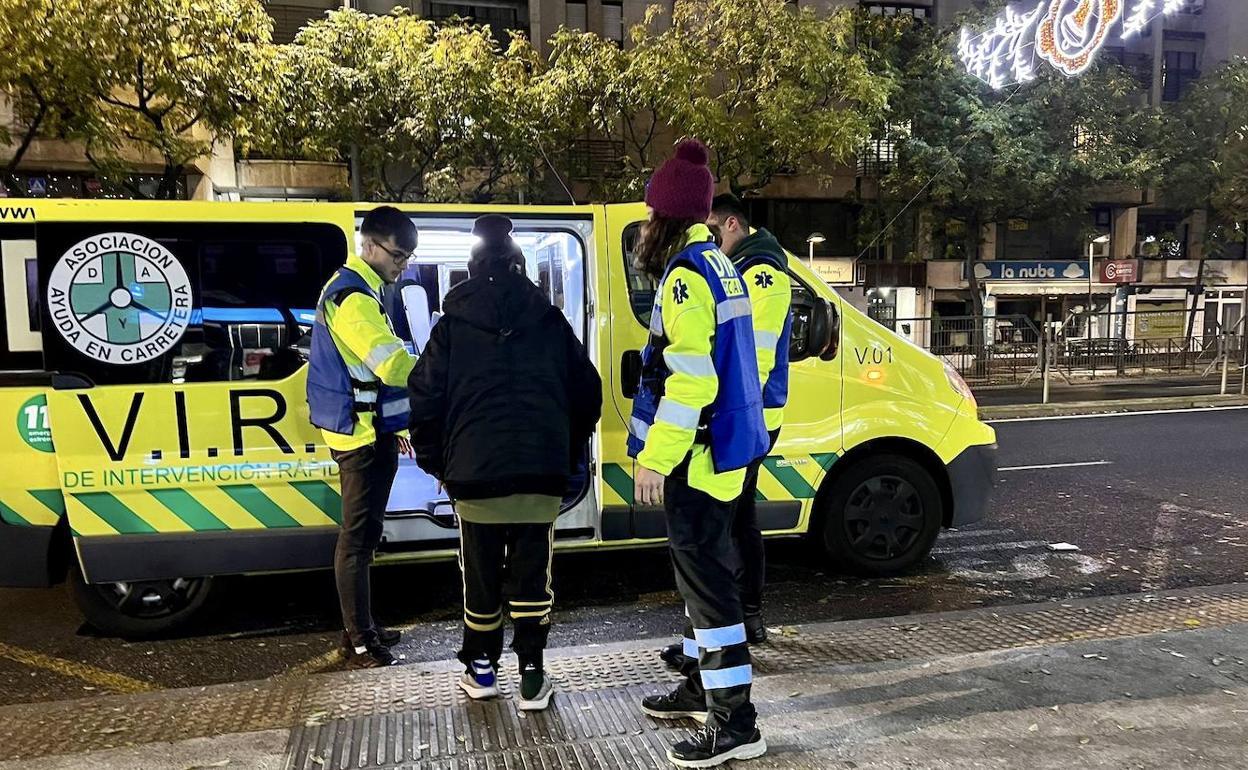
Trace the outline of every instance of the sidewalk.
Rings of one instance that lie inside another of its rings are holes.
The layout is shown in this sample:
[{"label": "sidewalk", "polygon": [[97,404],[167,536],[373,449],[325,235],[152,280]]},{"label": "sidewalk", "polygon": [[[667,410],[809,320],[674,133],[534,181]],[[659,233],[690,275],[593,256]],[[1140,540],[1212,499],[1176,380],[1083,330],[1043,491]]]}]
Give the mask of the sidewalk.
[{"label": "sidewalk", "polygon": [[[1248,768],[1248,584],[1164,593],[785,628],[757,652],[755,696],[771,751],[766,757],[738,768],[1061,768],[1101,766],[1119,768]],[[668,688],[675,678],[656,661],[657,641],[551,651],[547,665],[559,688],[550,712],[520,716],[511,698],[472,704],[453,686],[458,667],[450,661],[385,670],[292,676],[242,684],[0,708],[0,761],[0,770],[67,768],[170,770],[218,768],[325,770],[329,768],[663,768],[665,747],[695,725],[665,725],[641,716],[636,704],[643,694]],[[511,674],[503,677],[506,691],[514,690]]]},{"label": "sidewalk", "polygon": [[[1174,397],[1215,396],[1219,394],[1221,385],[1220,375],[1214,374],[1207,377],[1188,376],[1119,378],[1105,377],[1068,383],[1055,376],[1050,383],[1050,403]],[[989,406],[1036,404],[1042,401],[1043,385],[1037,378],[1024,387],[1002,385],[976,388],[976,395],[980,405]],[[1240,377],[1237,369],[1228,380],[1228,394],[1239,395]]]},{"label": "sidewalk", "polygon": [[1216,395],[1150,397],[1139,398],[1042,404],[992,405],[979,404],[978,415],[981,420],[1020,419],[1069,415],[1090,415],[1115,413],[1163,411],[1190,409],[1239,407],[1248,406],[1248,397],[1237,395],[1220,396]]}]

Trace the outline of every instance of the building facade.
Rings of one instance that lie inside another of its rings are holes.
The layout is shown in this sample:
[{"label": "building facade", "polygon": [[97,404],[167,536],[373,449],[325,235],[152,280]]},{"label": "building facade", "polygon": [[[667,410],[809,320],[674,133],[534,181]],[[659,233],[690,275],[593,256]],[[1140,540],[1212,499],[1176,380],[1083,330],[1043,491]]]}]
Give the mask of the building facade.
[{"label": "building facade", "polygon": [[[1089,302],[1100,309],[1208,306],[1209,328],[1231,327],[1239,318],[1245,263],[1242,243],[1212,260],[1203,260],[1204,218],[1165,207],[1164,194],[1154,190],[1108,190],[1087,215],[1086,227],[1020,220],[985,225],[979,259],[988,312],[1031,319],[1036,324],[1069,317]],[[874,180],[888,163],[890,145],[883,139],[857,162],[823,179],[780,175],[749,203],[756,222],[771,228],[788,248],[807,257],[824,276],[857,303],[885,318],[968,315],[971,305],[962,259],[953,259],[920,212],[907,214],[866,250],[861,202],[872,197]],[[464,17],[490,26],[501,41],[511,29],[525,33],[546,53],[546,42],[560,25],[593,32],[628,46],[627,29],[643,20],[649,0],[275,0],[267,2],[277,42],[290,42],[304,24],[346,4],[367,12],[384,13],[397,5],[428,18]],[[1248,50],[1248,3],[1243,0],[1188,0],[1183,12],[1161,18],[1124,45],[1106,47],[1099,55],[1112,56],[1136,72],[1145,87],[1143,102],[1155,104],[1177,100],[1201,74]],[[322,199],[349,195],[346,164],[236,159],[228,146],[188,167],[182,190],[186,197],[265,200]],[[90,197],[118,195],[94,177],[81,149],[39,139],[27,154],[14,190],[0,190],[5,195]],[[824,10],[857,5],[877,15],[911,17],[922,23],[950,25],[977,0],[796,0],[795,4]],[[610,150],[588,141],[568,153],[572,183],[610,162]],[[157,159],[135,158],[137,184],[154,184]],[[1105,264],[1116,263],[1114,281],[1101,281]],[[1210,287],[1202,296],[1192,290],[1198,282]],[[1087,228],[1096,233],[1089,241],[1080,236]],[[0,99],[0,120],[7,118]]]}]

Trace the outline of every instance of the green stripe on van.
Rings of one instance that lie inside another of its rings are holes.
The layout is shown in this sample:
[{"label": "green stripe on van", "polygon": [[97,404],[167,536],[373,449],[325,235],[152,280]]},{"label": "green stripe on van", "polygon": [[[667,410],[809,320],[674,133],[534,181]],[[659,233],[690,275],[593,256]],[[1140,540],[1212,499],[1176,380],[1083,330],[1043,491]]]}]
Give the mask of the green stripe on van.
[{"label": "green stripe on van", "polygon": [[16,511],[0,502],[0,520],[9,525],[22,526],[32,526],[29,522],[19,515]]},{"label": "green stripe on van", "polygon": [[334,488],[324,481],[298,481],[289,483],[296,490],[337,523],[342,524],[341,496]]},{"label": "green stripe on van", "polygon": [[838,454],[834,452],[827,452],[825,453],[815,453],[810,456],[819,464],[819,466],[826,472],[836,460],[838,458]]},{"label": "green stripe on van", "polygon": [[30,494],[48,509],[59,517],[65,514],[65,509],[64,496],[60,489],[42,489],[40,490],[30,490]]},{"label": "green stripe on van", "polygon": [[224,485],[219,488],[250,513],[267,528],[277,528],[300,527],[299,523],[280,506],[275,503],[256,487],[250,484],[241,484],[237,485]]},{"label": "green stripe on van", "polygon": [[195,531],[202,531],[225,530],[229,528],[192,495],[182,489],[154,489],[147,492]]},{"label": "green stripe on van", "polygon": [[608,463],[603,465],[603,479],[623,500],[632,506],[634,500],[634,482],[627,472],[619,464]]},{"label": "green stripe on van", "polygon": [[789,465],[782,466],[778,464],[786,459],[784,457],[776,456],[770,456],[764,459],[763,464],[767,469],[786,489],[794,499],[806,499],[814,497],[815,491],[801,474]]},{"label": "green stripe on van", "polygon": [[91,492],[89,493],[76,493],[74,497],[113,528],[120,534],[145,534],[154,533],[155,529],[126,506],[110,493],[104,492]]}]

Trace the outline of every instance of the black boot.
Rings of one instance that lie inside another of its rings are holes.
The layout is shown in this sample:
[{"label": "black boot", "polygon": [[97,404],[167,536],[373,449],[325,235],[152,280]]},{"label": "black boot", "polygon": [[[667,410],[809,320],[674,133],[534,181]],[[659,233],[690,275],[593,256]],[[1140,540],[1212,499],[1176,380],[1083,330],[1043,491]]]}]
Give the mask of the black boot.
[{"label": "black boot", "polygon": [[670,692],[665,694],[647,696],[642,701],[642,711],[653,718],[668,720],[690,718],[700,722],[705,722],[708,711],[706,702],[704,697],[696,697],[682,685]]},{"label": "black boot", "polygon": [[731,733],[716,727],[704,726],[689,738],[674,745],[668,752],[668,760],[677,767],[698,768],[714,767],[732,760],[745,760],[760,757],[768,751],[765,741],[758,730],[754,729],[746,733]]},{"label": "black boot", "polygon": [[677,671],[681,671],[690,659],[683,652],[683,642],[676,642],[663,648],[660,652],[660,659],[670,668]]}]

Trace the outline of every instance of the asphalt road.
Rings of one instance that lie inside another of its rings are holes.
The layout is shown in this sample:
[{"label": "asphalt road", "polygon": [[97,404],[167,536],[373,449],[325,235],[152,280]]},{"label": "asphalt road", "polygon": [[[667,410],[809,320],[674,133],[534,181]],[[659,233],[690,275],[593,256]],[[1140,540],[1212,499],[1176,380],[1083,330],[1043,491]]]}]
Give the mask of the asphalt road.
[{"label": "asphalt road", "polygon": [[[770,625],[884,616],[1248,581],[1248,500],[1242,481],[1248,464],[1248,408],[1158,414],[1134,414],[997,422],[1002,472],[990,519],[973,527],[944,533],[926,563],[916,573],[893,579],[864,580],[840,576],[799,541],[774,542],[769,549],[767,616]],[[180,638],[138,643],[98,636],[84,626],[65,589],[0,590],[0,703],[71,698],[117,690],[201,685],[330,667],[337,638],[337,605],[328,573],[237,578],[228,581],[216,609]],[[558,556],[555,562],[557,606],[551,646],[577,645],[675,634],[683,616],[665,553],[653,550]],[[449,658],[454,655],[459,633],[459,577],[452,564],[384,568],[375,571],[375,608],[379,621],[408,630],[398,650],[408,660]],[[1061,542],[1079,550],[1053,550]]]}]

